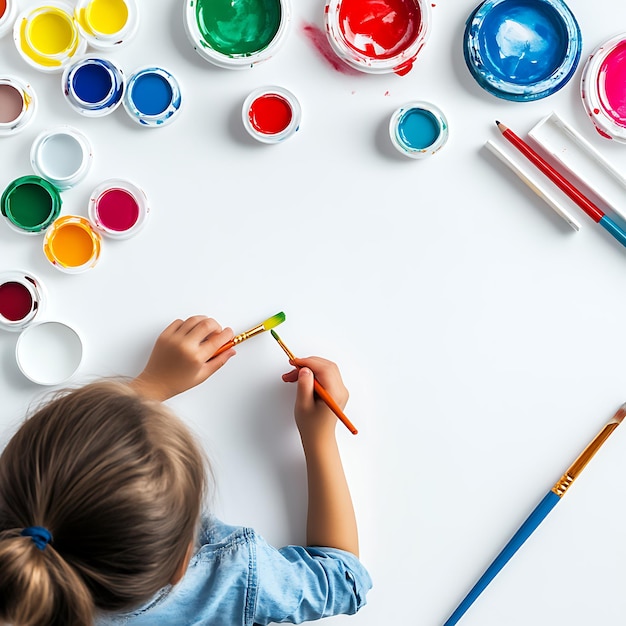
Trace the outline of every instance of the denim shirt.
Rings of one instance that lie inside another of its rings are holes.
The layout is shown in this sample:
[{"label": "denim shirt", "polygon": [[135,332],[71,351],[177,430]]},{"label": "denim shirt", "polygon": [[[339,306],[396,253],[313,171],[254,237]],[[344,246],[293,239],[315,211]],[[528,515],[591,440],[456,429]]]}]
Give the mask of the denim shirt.
[{"label": "denim shirt", "polygon": [[342,550],[330,548],[289,546],[276,550],[252,529],[226,525],[214,518],[203,519],[197,551],[190,561],[186,574],[178,584],[164,588],[147,604],[130,613],[112,615],[101,614],[96,621],[97,626],[132,625],[171,625],[244,626],[265,625],[275,622],[299,623],[339,614],[355,614],[366,602],[366,594],[372,585],[369,574],[355,555]]}]

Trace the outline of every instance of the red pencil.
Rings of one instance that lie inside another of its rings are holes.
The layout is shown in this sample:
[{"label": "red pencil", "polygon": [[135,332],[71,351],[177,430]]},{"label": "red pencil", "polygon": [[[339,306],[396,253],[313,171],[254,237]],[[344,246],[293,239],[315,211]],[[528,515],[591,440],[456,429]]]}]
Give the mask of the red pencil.
[{"label": "red pencil", "polygon": [[552,181],[556,185],[565,193],[590,217],[596,222],[600,222],[606,214],[575,187],[517,135],[502,123],[496,120],[496,124],[504,137],[512,144]]}]

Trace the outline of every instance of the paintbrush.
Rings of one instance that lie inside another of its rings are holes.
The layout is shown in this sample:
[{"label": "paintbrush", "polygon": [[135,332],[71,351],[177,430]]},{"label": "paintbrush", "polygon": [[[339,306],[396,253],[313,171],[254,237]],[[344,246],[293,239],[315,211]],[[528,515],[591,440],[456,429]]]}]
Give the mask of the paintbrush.
[{"label": "paintbrush", "polygon": [[[314,389],[320,399],[324,401],[325,403],[348,429],[352,434],[356,435],[358,431],[348,418],[345,415],[340,407],[328,392],[321,384],[318,380],[314,378]],[[286,354],[290,360],[295,361],[296,357],[284,343],[275,331],[271,330],[272,335]],[[295,366],[300,370],[300,366]]]},{"label": "paintbrush", "polygon": [[274,328],[285,321],[285,315],[283,312],[279,312],[253,328],[237,335],[232,339],[223,345],[213,354],[211,358],[215,357],[238,344],[260,333]]},{"label": "paintbrush", "polygon": [[482,592],[545,518],[561,499],[574,481],[611,434],[623,420],[626,415],[626,402],[617,411],[613,417],[583,451],[536,507],[478,581],[444,624],[444,626],[452,626],[457,623]]}]

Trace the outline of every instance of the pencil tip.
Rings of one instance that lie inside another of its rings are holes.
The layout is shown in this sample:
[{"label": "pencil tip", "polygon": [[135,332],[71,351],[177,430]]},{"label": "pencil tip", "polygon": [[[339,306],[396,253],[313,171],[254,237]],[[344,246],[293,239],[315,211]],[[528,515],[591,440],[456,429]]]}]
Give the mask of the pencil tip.
[{"label": "pencil tip", "polygon": [[500,123],[497,119],[495,122],[498,127],[500,124]]}]

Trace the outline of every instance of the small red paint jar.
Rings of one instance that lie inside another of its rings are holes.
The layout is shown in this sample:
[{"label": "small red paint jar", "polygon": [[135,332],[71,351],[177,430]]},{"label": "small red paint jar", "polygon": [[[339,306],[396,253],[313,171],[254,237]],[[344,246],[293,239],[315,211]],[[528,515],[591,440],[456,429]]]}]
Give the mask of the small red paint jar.
[{"label": "small red paint jar", "polygon": [[39,320],[45,307],[46,293],[43,285],[39,279],[31,273],[20,270],[15,270],[0,273],[0,328],[9,331],[21,331],[34,322]]},{"label": "small red paint jar", "polygon": [[265,143],[279,143],[296,133],[299,129],[301,118],[301,107],[296,97],[289,90],[276,86],[260,88],[252,92],[244,102],[242,110],[242,118],[244,126],[249,134],[258,141]]},{"label": "small red paint jar", "polygon": [[97,230],[105,236],[116,239],[124,239],[135,235],[143,228],[150,211],[146,194],[143,190],[136,185],[126,180],[118,179],[109,179],[100,184],[92,193],[89,201],[88,212],[90,220]]}]

